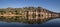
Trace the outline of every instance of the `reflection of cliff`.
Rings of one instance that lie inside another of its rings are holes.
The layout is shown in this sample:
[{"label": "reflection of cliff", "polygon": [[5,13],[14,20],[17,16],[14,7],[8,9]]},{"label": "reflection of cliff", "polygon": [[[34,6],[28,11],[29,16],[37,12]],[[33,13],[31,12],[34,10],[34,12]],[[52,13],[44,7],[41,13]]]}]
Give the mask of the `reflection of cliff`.
[{"label": "reflection of cliff", "polygon": [[60,17],[60,15],[59,17],[60,13],[53,12],[42,8],[40,7],[37,8],[31,7],[26,8],[28,7],[24,8],[12,8],[0,9],[0,21],[4,21],[11,22],[18,22],[31,23],[36,23],[34,24],[38,23],[42,23],[50,19],[52,19]]}]

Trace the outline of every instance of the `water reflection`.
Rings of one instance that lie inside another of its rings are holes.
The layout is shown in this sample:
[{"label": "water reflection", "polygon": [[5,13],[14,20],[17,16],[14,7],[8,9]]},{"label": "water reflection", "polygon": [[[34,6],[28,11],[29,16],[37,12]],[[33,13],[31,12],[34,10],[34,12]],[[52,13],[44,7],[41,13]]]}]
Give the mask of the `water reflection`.
[{"label": "water reflection", "polygon": [[51,18],[39,17],[34,18],[32,17],[33,18],[28,17],[27,19],[27,17],[19,16],[7,16],[3,17],[5,16],[0,16],[0,21],[11,22],[16,22],[29,24],[40,24],[45,22],[51,19],[53,18]]}]

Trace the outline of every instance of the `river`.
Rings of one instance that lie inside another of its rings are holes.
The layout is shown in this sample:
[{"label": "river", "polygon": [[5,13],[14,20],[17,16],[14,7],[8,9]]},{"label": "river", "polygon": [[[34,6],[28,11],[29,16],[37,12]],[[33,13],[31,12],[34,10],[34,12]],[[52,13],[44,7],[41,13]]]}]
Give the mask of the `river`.
[{"label": "river", "polygon": [[58,18],[56,19],[52,19],[44,23],[40,24],[26,24],[15,22],[10,23],[2,21],[0,21],[0,27],[55,27],[59,26],[60,27],[60,19]]}]

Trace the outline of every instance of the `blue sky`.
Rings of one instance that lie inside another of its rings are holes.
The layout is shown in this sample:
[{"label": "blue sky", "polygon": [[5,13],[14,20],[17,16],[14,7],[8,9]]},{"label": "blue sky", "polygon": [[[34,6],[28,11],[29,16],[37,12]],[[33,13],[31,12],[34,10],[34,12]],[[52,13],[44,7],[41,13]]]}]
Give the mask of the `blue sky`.
[{"label": "blue sky", "polygon": [[51,11],[58,12],[60,12],[60,0],[0,0],[0,8],[4,8],[11,7],[15,8],[24,7],[30,7],[28,6],[38,7],[39,6],[47,9]]}]

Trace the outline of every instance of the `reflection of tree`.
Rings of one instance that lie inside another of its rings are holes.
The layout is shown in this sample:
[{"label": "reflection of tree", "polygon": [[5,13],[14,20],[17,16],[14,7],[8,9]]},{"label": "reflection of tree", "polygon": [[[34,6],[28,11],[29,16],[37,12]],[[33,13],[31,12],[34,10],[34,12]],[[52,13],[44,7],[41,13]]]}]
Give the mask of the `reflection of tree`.
[{"label": "reflection of tree", "polygon": [[4,21],[11,22],[20,22],[32,24],[36,24],[39,23],[37,24],[42,23],[48,20],[49,19],[34,19],[26,20],[26,18],[21,16],[16,16],[12,17],[8,18],[10,17],[5,17],[1,16],[0,19],[0,21]]},{"label": "reflection of tree", "polygon": [[2,16],[0,16],[0,21],[5,21],[6,18]]},{"label": "reflection of tree", "polygon": [[32,16],[34,18],[36,18],[36,13],[33,13]]},{"label": "reflection of tree", "polygon": [[39,21],[37,20],[36,22],[36,19],[26,20],[26,18],[21,16],[16,16],[8,18],[10,17],[2,17],[4,16],[0,17],[0,21],[4,21],[11,22],[20,22],[32,24],[35,23],[39,23],[40,19]]}]

